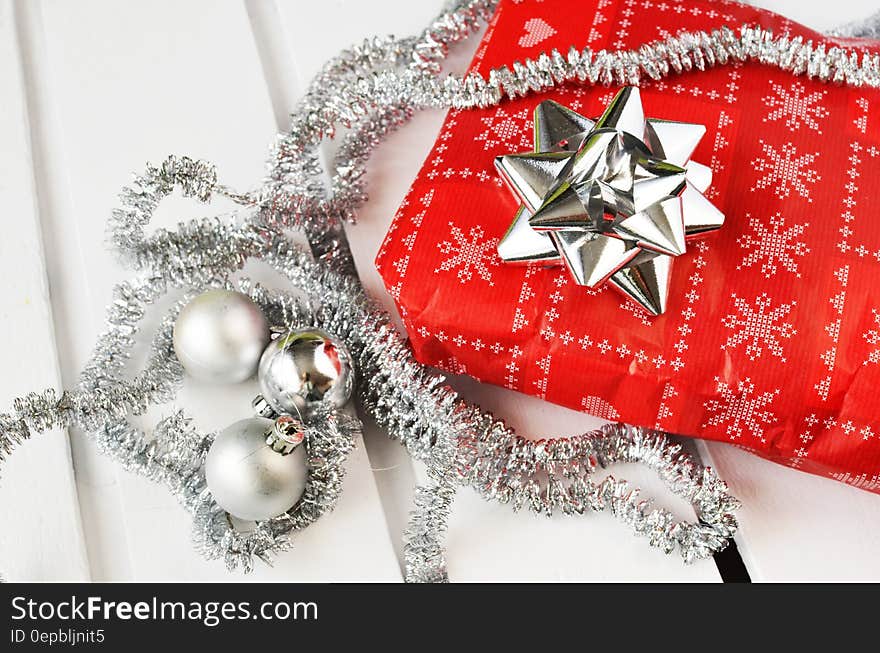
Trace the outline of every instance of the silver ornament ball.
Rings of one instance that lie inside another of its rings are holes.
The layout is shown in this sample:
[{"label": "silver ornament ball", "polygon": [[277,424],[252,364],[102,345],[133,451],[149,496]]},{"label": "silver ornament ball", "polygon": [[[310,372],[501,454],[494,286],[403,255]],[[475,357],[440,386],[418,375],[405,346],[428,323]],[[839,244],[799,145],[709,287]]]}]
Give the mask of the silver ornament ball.
[{"label": "silver ornament ball", "polygon": [[269,331],[266,319],[259,306],[249,297],[243,293],[221,289],[213,289],[200,294],[189,302],[180,313],[174,325],[173,342],[175,353],[188,374],[197,379],[214,383],[237,383],[252,377],[257,371],[261,354],[269,340]]},{"label": "silver ornament ball", "polygon": [[277,338],[268,345],[260,360],[258,377],[263,397],[274,410],[282,414],[306,415],[320,405],[328,407],[339,408],[347,402],[353,392],[354,376],[350,354],[339,339],[318,328],[293,330]]},{"label": "silver ornament ball", "polygon": [[305,446],[299,446],[286,455],[274,450],[266,441],[273,428],[273,421],[258,416],[236,422],[219,433],[212,444],[206,457],[205,472],[207,486],[217,503],[231,515],[243,520],[259,521],[273,518],[286,512],[295,505],[304,492],[307,476]]}]

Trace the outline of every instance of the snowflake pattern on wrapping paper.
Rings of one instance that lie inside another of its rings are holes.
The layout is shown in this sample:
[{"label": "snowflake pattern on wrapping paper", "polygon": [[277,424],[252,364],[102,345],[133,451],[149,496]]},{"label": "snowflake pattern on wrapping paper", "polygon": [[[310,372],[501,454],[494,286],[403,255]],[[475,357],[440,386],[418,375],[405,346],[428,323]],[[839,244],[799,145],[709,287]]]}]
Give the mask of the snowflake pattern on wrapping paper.
[{"label": "snowflake pattern on wrapping paper", "polygon": [[584,411],[589,414],[606,420],[613,421],[620,419],[620,415],[613,405],[600,397],[593,395],[589,395],[582,398],[581,405]]},{"label": "snowflake pattern on wrapping paper", "polygon": [[743,343],[747,343],[745,353],[753,361],[760,358],[765,348],[774,356],[778,357],[782,362],[786,362],[781,340],[790,338],[797,333],[792,323],[782,321],[790,312],[797,302],[783,303],[773,307],[771,298],[766,292],[756,298],[753,304],[735,294],[731,295],[735,311],[722,318],[722,325],[734,331],[721,346],[721,350],[734,349]]},{"label": "snowflake pattern on wrapping paper", "polygon": [[608,18],[603,12],[611,4],[611,0],[599,0],[597,4],[592,23],[587,38],[587,45],[592,45],[596,40],[601,39],[604,35],[602,27],[603,24],[607,24]]},{"label": "snowflake pattern on wrapping paper", "polygon": [[828,110],[819,103],[828,91],[822,90],[807,94],[805,87],[801,83],[795,82],[788,88],[769,80],[774,93],[763,98],[764,103],[772,110],[764,117],[763,122],[773,122],[782,121],[790,131],[795,132],[803,126],[810,128],[821,134],[820,121],[829,115]]},{"label": "snowflake pattern on wrapping paper", "polygon": [[546,394],[549,382],[552,359],[552,354],[548,354],[543,358],[535,362],[535,364],[543,373],[543,377],[533,382],[533,385],[538,392],[538,397],[542,399],[546,399]]},{"label": "snowflake pattern on wrapping paper", "polygon": [[735,389],[715,376],[716,390],[721,398],[705,401],[704,406],[712,415],[701,427],[725,426],[725,432],[731,440],[739,439],[746,429],[754,437],[765,443],[764,432],[765,427],[776,422],[776,415],[766,407],[771,404],[779,393],[779,389],[756,394],[754,385],[749,378],[739,381]]},{"label": "snowflake pattern on wrapping paper", "polygon": [[466,283],[472,279],[474,272],[491,286],[495,286],[489,266],[499,266],[496,250],[498,239],[490,239],[484,240],[484,230],[480,225],[472,226],[467,237],[459,226],[449,221],[451,239],[438,243],[438,248],[445,255],[450,256],[434,270],[435,274],[445,271],[449,271],[457,268],[457,277],[462,284]]},{"label": "snowflake pattern on wrapping paper", "polygon": [[453,355],[448,358],[438,362],[438,367],[443,370],[451,374],[462,375],[468,375],[468,369],[466,365],[455,356]]},{"label": "snowflake pattern on wrapping paper", "polygon": [[[880,344],[880,313],[875,307],[872,311],[874,321],[877,328],[868,330],[862,335],[868,344],[874,346]],[[880,363],[880,348],[877,348],[869,353],[864,362],[864,365]]]},{"label": "snowflake pattern on wrapping paper", "polygon": [[829,303],[834,308],[831,321],[825,324],[824,331],[831,341],[831,346],[818,356],[826,368],[828,373],[813,386],[819,396],[824,402],[828,399],[838,352],[838,347],[846,300],[850,269],[847,264],[836,269],[833,273],[833,277],[839,285],[840,290],[829,298]]},{"label": "snowflake pattern on wrapping paper", "polygon": [[857,100],[856,104],[862,111],[861,115],[853,120],[853,125],[863,134],[867,134],[867,124],[869,104],[866,98],[862,97]]},{"label": "snowflake pattern on wrapping paper", "polygon": [[[845,208],[841,215],[843,222],[839,228],[841,238],[837,245],[838,249],[843,253],[852,251],[861,258],[871,255],[880,263],[880,249],[874,249],[873,245],[869,247],[866,242],[852,243],[852,237],[857,234],[855,227],[856,217],[866,200],[870,202],[871,192],[865,192],[863,181],[860,188],[859,180],[863,177],[862,167],[872,159],[880,159],[880,148],[873,146],[863,147],[859,142],[855,141],[850,144],[849,167],[846,172],[848,182],[843,186],[847,196],[841,201]],[[866,113],[861,116],[867,118]]]},{"label": "snowflake pattern on wrapping paper", "polygon": [[[633,317],[643,325],[649,327],[652,325],[652,317],[633,302],[624,297],[619,303],[619,307],[623,312],[631,314]],[[604,285],[599,288],[604,290],[606,285]]]},{"label": "snowflake pattern on wrapping paper", "polygon": [[837,472],[830,475],[830,477],[837,481],[862,489],[874,492],[880,489],[880,475],[876,474],[869,477],[866,473],[858,474],[854,474],[850,472],[841,473]]},{"label": "snowflake pattern on wrapping paper", "polygon": [[751,162],[756,172],[764,173],[751,189],[752,191],[773,188],[776,195],[779,199],[787,199],[793,190],[810,202],[812,201],[808,184],[814,184],[822,178],[812,166],[820,152],[799,155],[796,146],[790,142],[786,143],[778,150],[772,145],[760,138],[759,142],[763,151],[763,156],[755,159]]},{"label": "snowflake pattern on wrapping paper", "polygon": [[669,405],[669,401],[679,396],[680,395],[671,382],[667,382],[664,386],[662,394],[662,400],[658,412],[654,428],[662,431],[662,421],[667,418],[671,417],[674,413]]},{"label": "snowflake pattern on wrapping paper", "polygon": [[737,270],[751,267],[761,261],[761,271],[767,279],[773,278],[780,266],[801,278],[798,268],[798,258],[803,257],[810,252],[808,245],[799,239],[810,223],[786,225],[784,216],[778,213],[769,218],[769,224],[765,225],[758,219],[746,214],[753,233],[741,236],[737,241],[741,248],[751,250],[737,266]]},{"label": "snowflake pattern on wrapping paper", "polygon": [[509,115],[504,108],[500,107],[490,116],[480,118],[486,129],[473,140],[483,143],[483,149],[487,151],[502,147],[509,151],[528,151],[532,149],[531,134],[531,113],[527,108]]}]

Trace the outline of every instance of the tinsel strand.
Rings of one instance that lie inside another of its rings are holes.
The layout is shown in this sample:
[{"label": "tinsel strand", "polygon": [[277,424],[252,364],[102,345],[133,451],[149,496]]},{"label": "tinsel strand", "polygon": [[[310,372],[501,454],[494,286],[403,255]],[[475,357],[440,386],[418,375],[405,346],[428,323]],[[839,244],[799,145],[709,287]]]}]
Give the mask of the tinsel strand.
[{"label": "tinsel strand", "polygon": [[[259,198],[262,219],[271,224],[302,227],[313,235],[342,219],[351,220],[366,197],[362,181],[368,156],[374,145],[392,130],[407,121],[416,109],[453,107],[461,109],[494,106],[506,98],[513,98],[571,83],[595,85],[642,84],[678,73],[752,61],[827,82],[877,87],[880,83],[880,56],[817,44],[799,37],[777,36],[761,27],[743,26],[738,33],[726,26],[714,31],[682,32],[675,36],[643,45],[639,49],[600,51],[571,49],[565,54],[555,51],[493,70],[488,75],[438,76],[436,66],[393,67],[417,46],[411,41],[369,41],[331,61],[313,83],[293,115],[290,131],[279,138],[270,161],[270,172]],[[338,126],[352,129],[345,142],[358,156],[337,156],[331,189],[323,188],[318,150],[322,140],[335,136]],[[495,2],[477,0],[463,3],[452,13],[437,19],[440,24],[461,25],[461,30],[452,30],[458,37],[492,12]],[[434,37],[426,37],[436,56],[445,48],[437,49]]]},{"label": "tinsel strand", "polygon": [[[345,460],[360,432],[359,422],[347,415],[333,411],[315,417],[306,423],[306,447],[309,472],[303,497],[291,511],[244,532],[237,530],[214,500],[205,484],[203,468],[204,457],[215,435],[199,433],[185,414],[179,411],[158,423],[151,438],[123,417],[112,413],[101,417],[100,426],[89,428],[100,451],[111,456],[129,470],[166,485],[193,517],[193,533],[196,547],[207,559],[224,558],[228,569],[243,568],[250,571],[254,555],[269,563],[272,555],[288,549],[290,532],[305,528],[334,506],[341,493]],[[105,355],[97,358],[118,362],[102,367],[88,366],[80,379],[83,392],[100,393],[101,388],[118,385],[120,379],[112,376],[122,370],[119,362],[128,359],[132,340],[118,335],[135,333],[147,304],[154,301],[169,287],[164,283],[153,283],[151,292],[130,298],[126,319],[117,319],[104,335],[97,349]],[[182,370],[173,352],[171,334],[176,315],[195,290],[191,290],[171,311],[158,330],[144,371],[135,377],[135,388],[141,379],[155,379],[148,388],[167,395],[164,401],[172,397],[182,380]],[[236,287],[251,296],[277,324],[289,319],[288,305],[293,301],[286,294],[278,295],[243,281]],[[136,415],[149,403],[160,403],[151,399],[139,403],[133,390],[128,399],[140,408],[130,411]],[[115,303],[110,313],[119,308]]]},{"label": "tinsel strand", "polygon": [[851,38],[868,38],[877,39],[880,35],[880,11],[877,11],[868,18],[847,23],[834,29],[829,32],[830,35]]}]

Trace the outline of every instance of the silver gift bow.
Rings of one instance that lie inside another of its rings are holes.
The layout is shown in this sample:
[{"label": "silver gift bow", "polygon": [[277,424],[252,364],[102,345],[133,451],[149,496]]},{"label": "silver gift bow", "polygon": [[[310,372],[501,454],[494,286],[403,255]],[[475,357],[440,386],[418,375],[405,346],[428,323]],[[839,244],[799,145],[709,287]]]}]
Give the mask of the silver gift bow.
[{"label": "silver gift bow", "polygon": [[685,252],[685,243],[719,229],[725,216],[702,195],[713,179],[711,169],[690,159],[706,130],[703,125],[645,118],[638,87],[628,86],[620,90],[596,122],[550,100],[540,103],[534,111],[534,152],[496,157],[496,168],[522,203],[498,247],[500,258],[509,263],[565,264],[577,284],[593,289],[607,282],[649,313],[657,316],[666,310],[672,259]]}]

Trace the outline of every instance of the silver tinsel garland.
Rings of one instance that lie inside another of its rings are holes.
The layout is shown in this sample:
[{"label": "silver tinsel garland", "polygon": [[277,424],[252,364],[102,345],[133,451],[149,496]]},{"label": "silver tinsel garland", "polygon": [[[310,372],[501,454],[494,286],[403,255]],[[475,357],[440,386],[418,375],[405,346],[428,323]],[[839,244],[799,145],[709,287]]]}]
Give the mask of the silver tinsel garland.
[{"label": "silver tinsel garland", "polygon": [[[220,226],[212,219],[183,225],[178,232],[161,232],[140,244],[137,260],[166,265],[137,281],[119,284],[109,311],[107,331],[100,338],[91,361],[82,374],[80,387],[57,398],[54,392],[34,393],[15,401],[15,414],[1,416],[5,442],[21,442],[34,430],[77,424],[93,433],[100,449],[133,471],[165,484],[193,515],[197,547],[209,558],[224,557],[228,566],[250,568],[252,555],[264,558],[287,547],[289,532],[305,527],[331,505],[340,492],[341,464],[356,435],[356,423],[340,413],[314,419],[310,431],[310,457],[324,461],[325,468],[313,469],[306,497],[290,514],[259,524],[256,530],[240,533],[230,524],[205,487],[202,463],[213,436],[198,434],[181,412],[160,422],[152,439],[128,422],[125,415],[143,413],[150,404],[168,401],[183,381],[183,371],[173,352],[170,333],[182,299],[161,323],[143,371],[128,381],[121,374],[146,308],[174,286],[194,291],[224,282],[251,257],[259,257],[288,278],[294,287],[321,303],[313,308],[291,295],[240,282],[237,288],[251,296],[265,311],[271,322],[292,327],[314,325],[342,336],[351,350],[361,377],[359,396],[364,408],[417,458],[426,462],[434,485],[416,489],[416,508],[407,535],[407,577],[412,580],[441,580],[445,576],[440,538],[457,485],[470,485],[487,497],[550,515],[555,509],[570,514],[607,509],[668,554],[677,546],[686,561],[702,558],[721,548],[737,528],[733,513],[736,503],[715,473],[698,465],[661,435],[616,424],[578,437],[531,441],[519,437],[492,416],[464,403],[436,374],[413,360],[406,344],[387,316],[377,310],[353,278],[336,272],[295,247],[283,234],[251,221]],[[608,478],[595,485],[589,477],[596,468],[619,462],[641,462],[656,470],[672,492],[694,504],[700,523],[676,522],[670,512],[650,508],[627,483]],[[210,185],[214,171],[200,162],[171,158],[123,195],[123,203],[150,207],[169,184],[180,183],[194,197],[209,198],[189,191]]]},{"label": "silver tinsel garland", "polygon": [[[0,462],[33,433],[76,424],[93,434],[100,448],[130,469],[165,484],[193,515],[196,544],[208,558],[223,557],[230,568],[251,568],[253,556],[265,559],[288,546],[291,532],[305,527],[333,505],[340,492],[345,457],[357,437],[359,424],[344,413],[327,413],[310,425],[308,440],[311,469],[305,498],[289,513],[243,532],[236,529],[206,490],[202,465],[213,436],[200,434],[182,412],[165,419],[148,436],[128,422],[128,417],[171,399],[182,381],[182,369],[173,354],[170,331],[181,302],[169,313],[156,333],[145,369],[132,379],[122,374],[147,307],[172,288],[184,288],[189,296],[207,287],[233,284],[231,277],[250,258],[262,258],[313,302],[300,302],[291,294],[240,281],[234,284],[261,305],[274,323],[292,326],[316,325],[342,337],[354,355],[360,381],[358,395],[363,408],[414,456],[427,464],[430,483],[415,490],[415,508],[405,535],[406,578],[413,581],[446,581],[442,537],[458,485],[469,485],[485,497],[544,514],[608,510],[665,553],[677,550],[687,563],[720,551],[736,530],[735,500],[713,470],[702,467],[658,432],[614,424],[582,435],[534,441],[519,437],[495,417],[465,403],[437,374],[414,361],[402,336],[365,295],[356,279],[341,225],[354,217],[367,197],[362,176],[371,151],[389,133],[406,122],[417,109],[429,107],[481,107],[564,83],[636,84],[675,73],[752,60],[820,79],[856,85],[880,86],[880,58],[781,37],[755,27],[683,34],[633,50],[552,52],[481,76],[439,77],[440,63],[451,45],[472,33],[496,6],[492,0],[456,1],[419,36],[402,39],[373,39],[328,61],[291,117],[291,129],[275,143],[266,180],[258,191],[240,195],[219,184],[213,165],[174,156],[140,176],[124,192],[110,222],[112,243],[142,275],[116,287],[104,331],[76,390],[31,393],[14,401],[12,413],[0,414]],[[639,462],[656,471],[671,491],[693,504],[698,522],[679,522],[666,510],[654,508],[623,480],[591,480],[596,469],[620,462]],[[155,208],[175,187],[203,202],[220,193],[243,206],[239,219],[194,221],[147,236],[145,230]],[[319,153],[322,140],[336,136],[345,129],[327,181]],[[301,227],[309,237],[313,252],[298,251],[282,233],[286,227]]]}]

